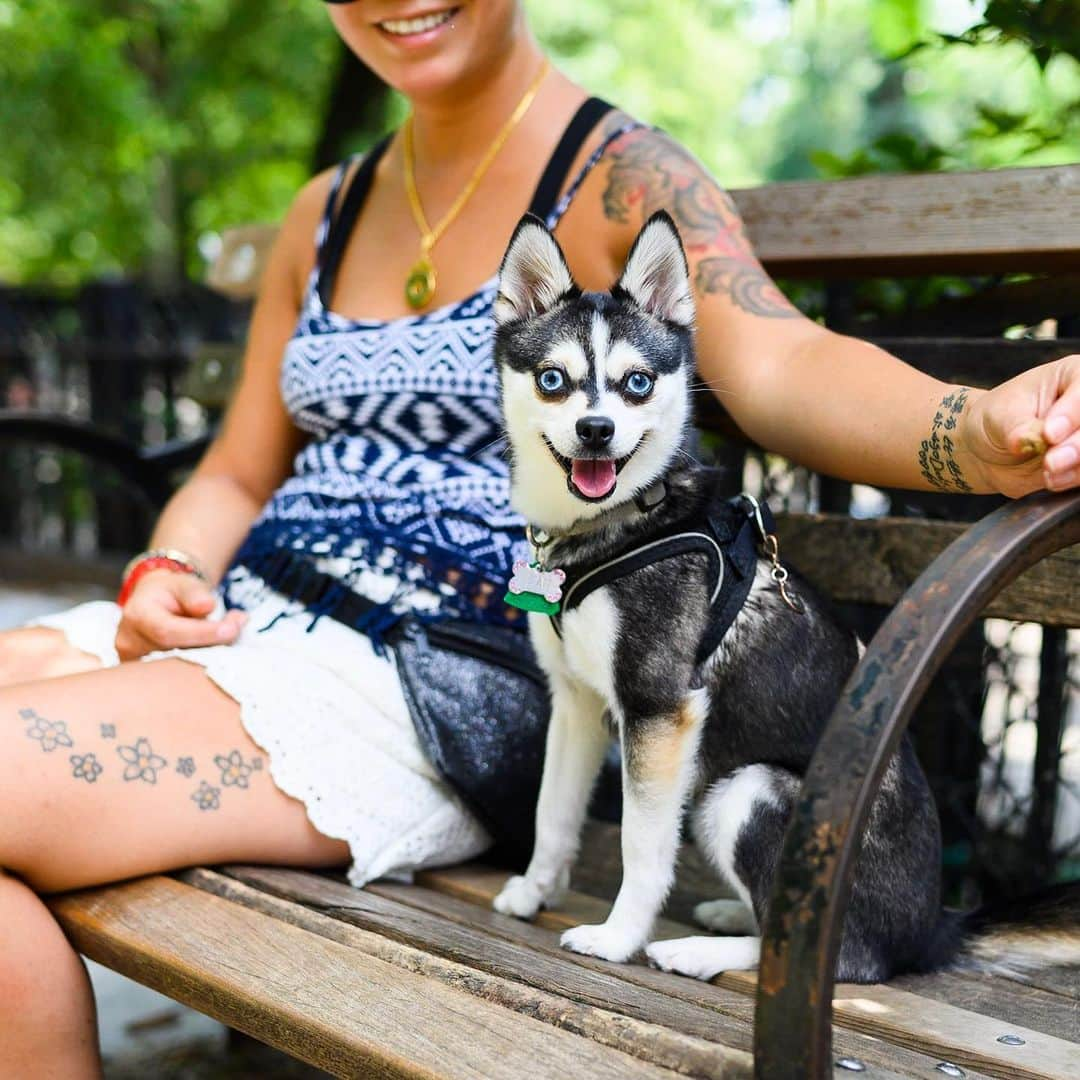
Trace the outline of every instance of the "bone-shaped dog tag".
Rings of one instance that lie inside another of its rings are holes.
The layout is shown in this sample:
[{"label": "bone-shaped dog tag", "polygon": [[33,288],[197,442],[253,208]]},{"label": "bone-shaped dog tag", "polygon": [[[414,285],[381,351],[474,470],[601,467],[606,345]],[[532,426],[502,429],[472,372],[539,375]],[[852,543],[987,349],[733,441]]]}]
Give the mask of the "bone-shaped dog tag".
[{"label": "bone-shaped dog tag", "polygon": [[560,569],[542,570],[537,563],[529,563],[519,559],[513,565],[513,575],[510,580],[504,602],[518,609],[550,615],[558,614],[562,597],[562,585],[566,578],[565,572]]}]

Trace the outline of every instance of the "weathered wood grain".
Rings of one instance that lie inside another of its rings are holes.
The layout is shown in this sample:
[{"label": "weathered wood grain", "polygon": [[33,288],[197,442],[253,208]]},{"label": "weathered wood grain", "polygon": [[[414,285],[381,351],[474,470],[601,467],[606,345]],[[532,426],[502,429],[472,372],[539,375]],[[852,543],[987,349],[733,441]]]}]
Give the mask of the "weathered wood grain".
[{"label": "weathered wood grain", "polygon": [[892,980],[891,985],[926,998],[944,1002],[1003,1021],[1003,1033],[1008,1024],[1016,1024],[1080,1044],[1080,1000],[994,975],[964,972],[940,972],[928,975],[905,975]]},{"label": "weathered wood grain", "polygon": [[87,956],[299,1058],[341,1077],[457,1077],[473,1079],[594,1075],[659,1080],[671,1073],[569,1033],[369,956],[318,935],[169,878],[155,877],[51,898],[48,904],[75,946]]},{"label": "weathered wood grain", "polygon": [[[616,974],[617,978],[743,1021],[748,1027],[753,1021],[754,1000],[743,985],[736,990],[664,973],[635,962],[618,966],[560,949],[556,931],[582,921],[596,921],[605,915],[608,905],[570,894],[571,906],[581,917],[566,919],[564,911],[541,913],[534,924],[501,916],[492,910],[489,901],[477,901],[478,893],[453,870],[447,872],[453,879],[453,888],[472,900],[422,887],[381,884],[368,885],[367,890],[435,914],[445,921],[473,927],[481,927],[496,936],[526,944],[532,952],[558,954],[576,964]],[[940,1059],[853,1030],[835,1029],[833,1043],[835,1056],[856,1058],[867,1066],[867,1077],[890,1073],[927,1080],[941,1080],[936,1067]],[[689,928],[669,922],[665,926],[677,936],[688,932]],[[503,875],[482,871],[481,880],[502,880]],[[974,1080],[987,1074],[969,1068],[968,1075]],[[837,1078],[847,1075],[844,1070],[836,1070]]]},{"label": "weathered wood grain", "polygon": [[1080,1001],[1080,967],[1061,965],[1030,973],[1019,980],[1024,984],[1033,986],[1045,991],[1063,996],[1072,1001]]},{"label": "weathered wood grain", "polygon": [[[615,977],[586,972],[426,916],[382,898],[329,881],[319,888],[317,876],[271,870],[261,876],[272,892],[211,871],[195,870],[183,875],[191,884],[411,971],[688,1077],[745,1078],[753,1073],[750,1053],[721,1044],[722,1034],[713,1030],[693,1036],[671,1024],[690,1010],[658,995],[638,992],[630,1007],[637,1016],[613,1009],[626,1004],[626,989]],[[300,902],[281,897],[281,885],[306,893]]]},{"label": "weathered wood grain", "polygon": [[[497,975],[565,996],[583,1004],[617,1010],[629,1016],[705,1036],[700,1015],[636,984],[629,987],[611,966],[590,957],[584,965],[560,948],[552,932],[491,912],[490,919],[478,921],[471,917],[476,907],[469,905],[469,916],[464,919],[446,906],[446,897],[431,892],[434,905],[407,903],[416,887],[381,884],[358,890],[320,875],[275,868],[229,866],[222,869],[229,878],[280,897],[316,908],[352,925]],[[738,1020],[721,1024],[708,1015],[710,1037],[744,1049],[751,1044],[746,1012],[739,1001]],[[204,884],[204,871],[193,871],[193,883]],[[655,973],[661,981],[668,977]]]},{"label": "weathered wood grain", "polygon": [[[776,516],[781,558],[802,572],[816,588],[837,600],[893,605],[926,566],[968,526],[956,523],[892,518],[857,520],[838,515],[784,514]],[[1080,547],[1067,549],[1041,561],[1000,594],[985,610],[985,615],[1062,626],[1080,626]]]},{"label": "weathered wood grain", "polygon": [[[963,1067],[977,1069],[1004,1080],[1075,1080],[1080,1044],[1014,1024],[1004,1033],[1000,1021],[886,985],[837,985],[834,1000],[834,1023],[927,1054],[938,1055]],[[470,866],[423,872],[424,884],[479,904],[492,902],[507,874]],[[607,902],[579,894],[570,894],[557,910],[541,912],[537,920],[558,929],[603,920],[609,909]],[[713,980],[719,985],[752,996],[756,993],[756,973],[730,971]],[[695,932],[691,927],[660,919],[654,936],[659,940]],[[997,1043],[999,1034],[1016,1034],[1025,1040],[1022,1048]]]},{"label": "weathered wood grain", "polygon": [[978,172],[866,177],[835,181],[796,181],[731,191],[758,255],[773,273],[789,276],[882,275],[967,271],[984,274],[1005,270],[1063,270],[1080,268],[1080,165]]}]

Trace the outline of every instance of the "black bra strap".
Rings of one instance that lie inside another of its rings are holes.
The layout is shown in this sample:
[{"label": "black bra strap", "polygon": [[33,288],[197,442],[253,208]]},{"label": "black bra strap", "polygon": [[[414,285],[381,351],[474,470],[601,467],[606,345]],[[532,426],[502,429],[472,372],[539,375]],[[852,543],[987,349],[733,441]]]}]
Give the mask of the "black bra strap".
[{"label": "black bra strap", "polygon": [[319,271],[317,291],[324,308],[328,308],[331,303],[337,271],[354,224],[362,208],[371,185],[376,167],[392,138],[392,134],[384,137],[365,155],[348,186],[338,214],[331,218],[329,230],[319,255]]},{"label": "black bra strap", "polygon": [[538,183],[528,211],[544,221],[554,209],[564,182],[581,147],[602,117],[613,109],[610,104],[597,97],[589,97],[579,108],[566,128],[549,161]]}]

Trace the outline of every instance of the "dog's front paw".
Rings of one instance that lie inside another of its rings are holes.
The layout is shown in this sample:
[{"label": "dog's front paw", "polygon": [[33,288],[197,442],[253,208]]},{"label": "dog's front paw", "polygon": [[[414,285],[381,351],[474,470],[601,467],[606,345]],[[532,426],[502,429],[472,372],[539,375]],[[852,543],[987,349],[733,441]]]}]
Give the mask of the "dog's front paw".
[{"label": "dog's front paw", "polygon": [[523,919],[533,919],[546,899],[539,887],[524,876],[515,876],[510,878],[493,902],[494,909],[501,913]]},{"label": "dog's front paw", "polygon": [[645,952],[650,965],[665,971],[673,972],[704,980],[708,980],[724,971],[747,970],[756,967],[760,948],[760,939],[756,937],[718,937],[695,936],[678,939],[653,942],[647,946]]},{"label": "dog's front paw", "polygon": [[562,947],[581,954],[590,955],[614,962],[625,962],[639,949],[641,942],[622,931],[605,923],[596,925],[581,925],[566,931],[561,936],[560,943]]}]

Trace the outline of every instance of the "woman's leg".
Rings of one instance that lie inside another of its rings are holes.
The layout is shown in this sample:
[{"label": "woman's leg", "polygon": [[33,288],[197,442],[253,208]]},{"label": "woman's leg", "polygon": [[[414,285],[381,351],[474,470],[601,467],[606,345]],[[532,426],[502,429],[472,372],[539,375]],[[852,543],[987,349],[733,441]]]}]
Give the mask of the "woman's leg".
[{"label": "woman's leg", "polygon": [[0,1017],[0,1076],[73,1080],[99,1076],[95,1007],[86,968],[41,900],[28,887],[15,878],[0,872],[0,1001],[7,1002]]},{"label": "woman's leg", "polygon": [[27,627],[0,633],[0,687],[29,681],[80,673],[101,668],[101,663],[98,658],[75,648],[70,644],[62,631],[44,627]]},{"label": "woman's leg", "polygon": [[205,862],[240,860],[311,866],[338,865],[348,860],[347,845],[320,835],[308,821],[303,805],[280,792],[270,780],[265,755],[247,736],[239,721],[239,706],[213,684],[199,666],[169,658],[0,688],[0,868],[20,879],[0,878],[0,991],[13,984],[22,988],[22,1007],[15,1018],[6,1011],[0,1020],[0,1076],[94,1076],[98,1067],[95,1046],[84,1037],[94,1013],[85,977],[78,977],[78,961],[35,893],[59,891]]}]

